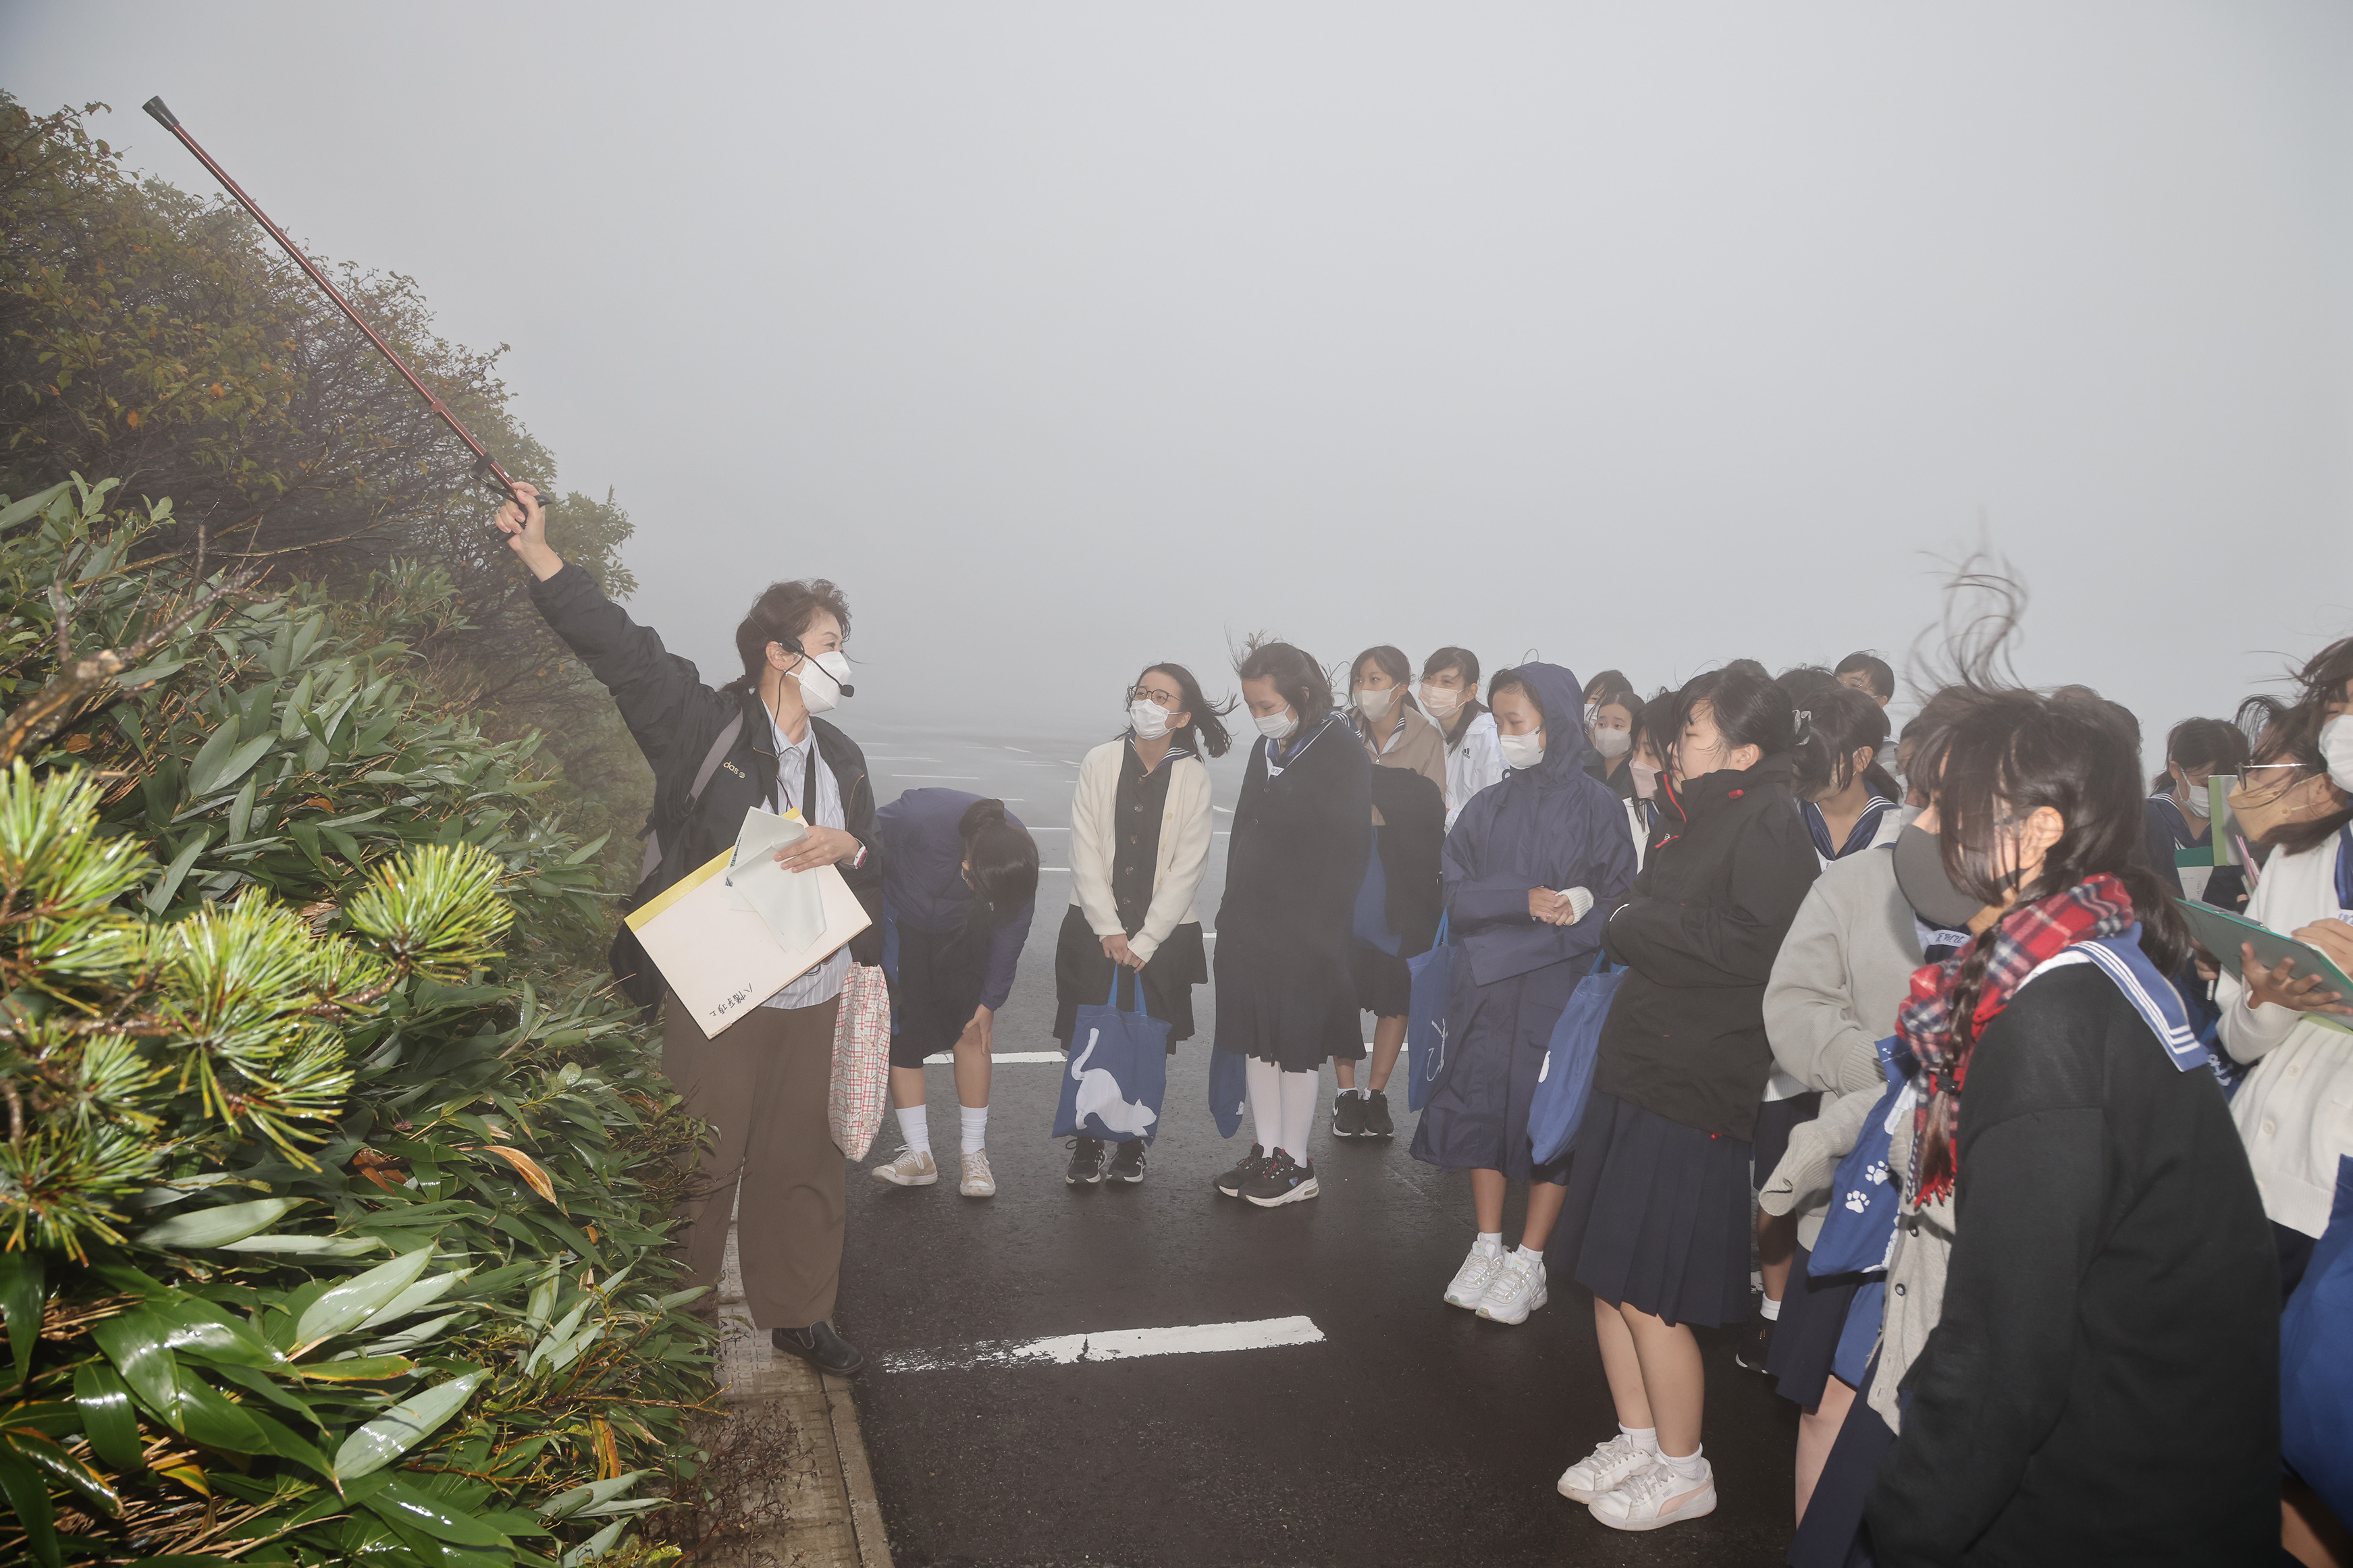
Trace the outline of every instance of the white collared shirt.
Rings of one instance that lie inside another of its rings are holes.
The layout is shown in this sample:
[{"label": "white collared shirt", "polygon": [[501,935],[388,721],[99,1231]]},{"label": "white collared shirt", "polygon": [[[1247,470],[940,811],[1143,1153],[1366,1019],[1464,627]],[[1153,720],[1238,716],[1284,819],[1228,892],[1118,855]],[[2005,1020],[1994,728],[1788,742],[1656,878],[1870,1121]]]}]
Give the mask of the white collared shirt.
[{"label": "white collared shirt", "polygon": [[[800,798],[807,779],[811,748],[817,745],[813,721],[805,721],[803,740],[797,746],[787,740],[770,715],[772,737],[778,762],[776,786],[768,805],[780,816],[787,809],[800,809],[804,820],[814,826],[844,828],[846,821],[838,782],[831,767],[818,752],[815,773],[817,800],[812,813]],[[851,960],[847,943],[762,1004],[766,1007],[795,1008],[821,1005],[838,995],[845,983]]]}]

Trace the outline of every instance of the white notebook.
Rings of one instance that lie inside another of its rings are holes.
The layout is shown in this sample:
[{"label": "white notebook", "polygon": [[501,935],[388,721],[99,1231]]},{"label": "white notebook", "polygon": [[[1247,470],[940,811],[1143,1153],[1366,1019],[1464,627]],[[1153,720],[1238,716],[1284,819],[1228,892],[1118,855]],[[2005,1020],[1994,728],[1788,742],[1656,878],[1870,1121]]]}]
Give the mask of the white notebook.
[{"label": "white notebook", "polygon": [[707,1037],[715,1037],[738,1018],[824,960],[871,923],[863,907],[834,865],[800,874],[818,879],[824,914],[824,929],[813,942],[792,952],[780,945],[759,913],[738,903],[724,877],[733,850],[723,851],[627,917],[626,921]]}]

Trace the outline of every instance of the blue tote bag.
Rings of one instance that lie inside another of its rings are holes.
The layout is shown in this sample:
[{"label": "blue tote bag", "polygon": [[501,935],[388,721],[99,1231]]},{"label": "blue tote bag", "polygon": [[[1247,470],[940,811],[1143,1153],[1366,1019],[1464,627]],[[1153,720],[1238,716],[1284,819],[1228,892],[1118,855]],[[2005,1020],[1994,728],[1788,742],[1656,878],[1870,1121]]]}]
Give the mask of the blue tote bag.
[{"label": "blue tote bag", "polygon": [[1450,1005],[1452,952],[1448,936],[1448,917],[1442,913],[1431,949],[1407,961],[1410,980],[1407,1044],[1408,1106],[1413,1111],[1421,1110],[1444,1065]]},{"label": "blue tote bag", "polygon": [[1211,1111],[1221,1138],[1231,1138],[1240,1128],[1247,1097],[1247,1066],[1240,1054],[1213,1047],[1210,1054],[1208,1092]]},{"label": "blue tote bag", "polygon": [[1116,1004],[1123,974],[1115,968],[1111,994],[1105,1004],[1082,1005],[1075,1012],[1052,1138],[1081,1136],[1117,1142],[1155,1137],[1166,1089],[1168,1022],[1151,1017],[1144,1011],[1140,981],[1130,980],[1134,1008],[1123,1009]]},{"label": "blue tote bag", "polygon": [[1830,1208],[1810,1257],[1809,1274],[1815,1278],[1883,1272],[1897,1233],[1902,1205],[1902,1176],[1888,1167],[1892,1143],[1897,1127],[1913,1114],[1915,1090],[1894,1055],[1899,1040],[1891,1035],[1876,1043],[1887,1085],[1831,1179]]},{"label": "blue tote bag", "polygon": [[1528,1128],[1534,1163],[1540,1165],[1552,1163],[1572,1151],[1588,1098],[1601,1030],[1626,971],[1603,956],[1598,968],[1580,981],[1553,1029],[1530,1108]]}]

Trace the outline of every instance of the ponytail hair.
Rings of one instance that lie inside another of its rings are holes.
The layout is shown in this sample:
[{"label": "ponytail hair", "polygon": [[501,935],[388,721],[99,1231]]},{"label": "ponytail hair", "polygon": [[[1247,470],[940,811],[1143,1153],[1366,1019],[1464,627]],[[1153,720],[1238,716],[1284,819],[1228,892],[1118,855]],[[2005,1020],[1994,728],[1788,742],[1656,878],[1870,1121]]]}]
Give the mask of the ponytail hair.
[{"label": "ponytail hair", "polygon": [[1410,663],[1401,649],[1390,645],[1380,645],[1366,649],[1358,655],[1350,667],[1349,687],[1352,699],[1356,685],[1368,663],[1380,669],[1398,691],[1403,707],[1419,709],[1412,689],[1413,676]]},{"label": "ponytail hair", "polygon": [[1034,840],[1027,829],[1008,820],[1002,799],[978,799],[966,808],[958,824],[973,907],[962,935],[995,930],[1034,901],[1039,871],[1039,858]]},{"label": "ponytail hair", "polygon": [[[1867,748],[1874,752],[1886,742],[1888,727],[1884,710],[1868,693],[1834,682],[1810,692],[1796,714],[1799,741],[1793,757],[1795,779],[1800,794],[1810,795],[1842,789],[1852,783],[1856,773],[1854,752]],[[1892,799],[1901,798],[1882,785],[1885,776],[1873,762],[1865,765],[1865,775],[1873,785]]]}]

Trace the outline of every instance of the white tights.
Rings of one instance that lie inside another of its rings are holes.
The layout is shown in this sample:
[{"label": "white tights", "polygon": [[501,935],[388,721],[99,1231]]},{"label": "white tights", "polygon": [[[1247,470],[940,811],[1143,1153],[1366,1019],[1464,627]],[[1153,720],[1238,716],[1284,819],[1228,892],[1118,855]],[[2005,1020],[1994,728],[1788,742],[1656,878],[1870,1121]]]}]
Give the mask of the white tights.
[{"label": "white tights", "polygon": [[1246,1061],[1248,1093],[1256,1142],[1271,1152],[1280,1147],[1303,1166],[1308,1161],[1307,1146],[1320,1089],[1320,1073],[1314,1071],[1284,1072],[1273,1064],[1250,1057]]}]

